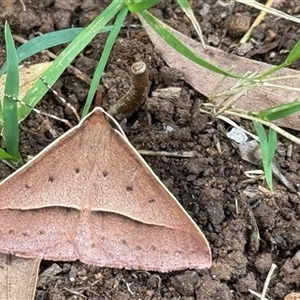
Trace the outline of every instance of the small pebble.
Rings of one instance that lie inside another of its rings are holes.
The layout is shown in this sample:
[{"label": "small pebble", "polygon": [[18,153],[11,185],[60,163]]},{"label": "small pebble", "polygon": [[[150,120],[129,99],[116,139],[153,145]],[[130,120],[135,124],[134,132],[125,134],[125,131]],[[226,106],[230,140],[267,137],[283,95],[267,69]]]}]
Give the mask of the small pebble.
[{"label": "small pebble", "polygon": [[235,14],[237,15],[232,15],[229,19],[227,25],[227,29],[228,33],[232,38],[236,38],[241,36],[249,29],[251,20],[250,16],[245,15],[241,14]]},{"label": "small pebble", "polygon": [[265,42],[272,42],[275,38],[277,34],[273,30],[269,29],[265,32]]}]

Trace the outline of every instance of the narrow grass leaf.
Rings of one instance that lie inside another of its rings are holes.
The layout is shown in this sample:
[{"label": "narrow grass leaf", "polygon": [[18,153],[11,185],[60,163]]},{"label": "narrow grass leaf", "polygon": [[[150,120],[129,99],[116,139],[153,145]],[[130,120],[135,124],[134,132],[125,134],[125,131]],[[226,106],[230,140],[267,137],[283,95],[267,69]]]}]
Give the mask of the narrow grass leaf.
[{"label": "narrow grass leaf", "polygon": [[269,154],[268,146],[268,142],[266,133],[264,128],[262,124],[258,122],[253,122],[256,132],[259,138],[260,143],[261,153],[263,160],[268,161],[268,152]]},{"label": "narrow grass leaf", "polygon": [[160,21],[147,11],[144,11],[139,13],[142,18],[152,27],[154,31],[172,47],[177,51],[192,61],[205,68],[209,69],[209,70],[228,77],[238,78],[242,78],[242,76],[229,72],[218,67],[204,60],[191,50],[174,36],[172,33],[167,30],[163,22]]},{"label": "narrow grass leaf", "polygon": [[291,64],[300,57],[300,38],[289,54],[285,61],[287,64]]},{"label": "narrow grass leaf", "polygon": [[[18,63],[22,62],[23,60],[32,56],[35,54],[52,47],[71,42],[75,38],[85,29],[83,28],[69,28],[71,29],[66,29],[48,33],[34,38],[26,43],[20,46],[17,50]],[[7,62],[5,62],[0,71],[0,76],[6,73],[7,69]],[[107,32],[111,30],[112,26],[107,26],[102,29],[99,33]]]},{"label": "narrow grass leaf", "polygon": [[300,57],[300,40],[298,40],[298,41],[291,51],[286,60],[281,64],[270,69],[266,71],[261,72],[255,79],[258,80],[262,80],[281,69],[287,67]]},{"label": "narrow grass leaf", "polygon": [[161,0],[151,0],[147,1],[142,1],[132,4],[127,4],[130,12],[140,12],[142,11],[150,8],[157,4]]},{"label": "narrow grass leaf", "polygon": [[269,159],[268,164],[272,164],[272,162],[274,158],[276,150],[277,144],[277,132],[274,130],[270,128],[269,130],[268,137],[268,144],[269,152],[268,157]]},{"label": "narrow grass leaf", "polygon": [[282,63],[282,64],[275,66],[266,71],[263,71],[257,75],[257,76],[252,79],[254,80],[262,80],[266,78],[272,74],[288,66],[289,65],[285,62]]},{"label": "narrow grass leaf", "polygon": [[117,16],[113,27],[108,37],[104,48],[102,52],[100,60],[94,73],[92,82],[89,91],[87,99],[83,110],[82,117],[83,117],[88,113],[94,96],[97,90],[100,81],[103,74],[104,69],[107,63],[108,58],[110,54],[115,41],[118,35],[122,25],[126,17],[128,12],[128,9],[125,5],[120,11]]},{"label": "narrow grass leaf", "polygon": [[8,65],[8,69],[5,88],[5,95],[3,101],[2,111],[4,128],[4,137],[7,153],[11,155],[18,164],[22,164],[22,160],[21,156],[19,152],[19,131],[18,124],[17,101],[12,98],[18,98],[19,86],[19,73],[17,56],[15,47],[11,32],[9,26],[6,21],[4,32],[5,36],[6,50]]},{"label": "narrow grass leaf", "polygon": [[[266,132],[262,124],[257,122],[253,122],[256,132],[259,138],[260,143],[261,155],[263,166],[264,171],[267,184],[270,190],[273,192],[272,169],[272,162],[275,152],[276,151],[272,148],[270,151],[269,148],[270,146],[267,137]],[[272,141],[274,141],[274,137],[272,132],[271,137]],[[276,148],[276,143],[275,145],[275,150]]]},{"label": "narrow grass leaf", "polygon": [[4,149],[0,148],[0,160],[13,160],[14,162],[14,157],[7,153]]},{"label": "narrow grass leaf", "polygon": [[271,121],[279,119],[284,118],[294,113],[296,113],[300,112],[300,100],[295,100],[297,101],[287,103],[271,108],[259,111],[257,114],[258,117],[264,120]]},{"label": "narrow grass leaf", "polygon": [[[55,60],[51,66],[42,76],[45,81],[48,85],[52,86],[54,83],[75,58],[91,41],[98,33],[119,11],[124,5],[124,3],[117,0],[115,0],[88,26],[73,40]],[[22,100],[27,104],[32,107],[36,105],[48,90],[48,86],[46,86],[42,80],[38,80],[34,85],[28,92]],[[31,109],[28,107],[22,106],[22,109],[19,114],[19,119],[23,119],[30,113]]]},{"label": "narrow grass leaf", "polygon": [[177,2],[180,6],[181,8],[188,17],[192,23],[199,37],[204,48],[205,48],[205,43],[203,37],[202,31],[200,26],[189,3],[187,0],[177,0]]}]

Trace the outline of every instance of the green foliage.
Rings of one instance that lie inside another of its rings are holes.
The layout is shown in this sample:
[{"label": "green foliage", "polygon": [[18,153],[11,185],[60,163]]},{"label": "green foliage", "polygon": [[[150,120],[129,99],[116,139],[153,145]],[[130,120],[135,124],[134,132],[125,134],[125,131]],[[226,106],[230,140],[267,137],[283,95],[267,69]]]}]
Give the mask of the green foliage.
[{"label": "green foliage", "polygon": [[2,148],[0,155],[3,154],[1,159],[12,157],[16,164],[21,165],[22,163],[22,159],[18,149],[19,145],[19,132],[18,123],[17,102],[13,98],[18,98],[19,86],[19,74],[17,56],[11,32],[9,27],[7,23],[5,23],[5,31],[4,29],[6,43],[7,63],[8,67],[7,71],[7,75],[5,89],[5,95],[3,100],[0,106],[3,117],[4,131],[4,135],[6,146],[6,154]]},{"label": "green foliage", "polygon": [[137,0],[133,1],[131,0],[127,5],[130,12],[140,12],[148,9],[152,7],[157,4],[157,3],[161,1],[159,0],[145,1],[141,0]]},{"label": "green foliage", "polygon": [[241,76],[232,73],[222,69],[214,65],[203,59],[181,42],[165,27],[163,22],[160,21],[147,11],[144,11],[140,13],[145,20],[153,29],[163,39],[178,52],[197,64],[212,71],[223,75],[227,77],[241,78]]},{"label": "green foliage", "polygon": [[261,156],[264,171],[267,184],[270,190],[273,192],[272,170],[273,166],[273,159],[275,155],[277,143],[277,136],[276,131],[272,130],[274,129],[269,129],[268,136],[267,135],[263,125],[257,122],[253,122],[254,126],[260,142]]},{"label": "green foliage", "polygon": [[[85,29],[83,28],[69,28],[71,29],[66,29],[48,33],[42,35],[32,39],[22,45],[17,49],[17,53],[18,63],[19,63],[35,54],[47,49],[60,45],[71,42],[76,37]],[[5,62],[0,71],[0,76],[7,72],[7,62]],[[109,32],[112,28],[112,26],[106,26],[98,32],[100,33]]]},{"label": "green foliage", "polygon": [[285,61],[286,65],[290,65],[291,64],[299,58],[300,58],[300,39],[293,48],[289,54],[286,60]]},{"label": "green foliage", "polygon": [[108,37],[104,48],[100,59],[94,74],[93,79],[91,84],[86,102],[84,108],[82,116],[83,117],[88,113],[94,96],[97,90],[100,81],[103,74],[104,69],[106,65],[111,51],[115,41],[117,37],[128,11],[128,7],[123,7],[118,14],[113,27]]},{"label": "green foliage", "polygon": [[[13,156],[16,161],[20,161],[20,157],[17,151],[19,137],[17,127],[17,122],[22,120],[27,116],[48,90],[48,86],[38,79],[22,100],[26,105],[18,105],[13,99],[18,97],[18,79],[12,83],[12,78],[17,79],[16,67],[18,63],[34,54],[51,47],[65,43],[70,43],[41,77],[51,86],[78,55],[100,32],[110,31],[104,49],[99,58],[99,62],[95,71],[83,112],[84,117],[88,112],[107,63],[112,48],[128,12],[138,12],[159,36],[177,51],[195,63],[209,70],[231,78],[242,79],[243,84],[242,88],[247,89],[247,84],[254,85],[276,71],[290,64],[300,57],[300,40],[294,47],[284,63],[260,74],[247,77],[225,70],[203,59],[176,38],[168,29],[165,24],[154,17],[148,10],[159,2],[159,0],[113,0],[90,25],[85,28],[75,28],[49,33],[35,38],[23,45],[15,52],[8,26],[4,27],[7,46],[7,61],[0,70],[0,76],[7,71],[7,85],[4,92],[10,96],[4,98],[0,111],[0,118],[3,114],[3,120],[0,119],[0,125],[4,122],[4,136],[7,152],[6,160]],[[299,101],[260,111],[256,114],[257,120],[261,119],[270,121],[287,116],[292,113],[299,112],[300,108]],[[187,0],[177,0],[178,4],[191,20],[197,32],[201,36],[201,29]],[[268,142],[274,139],[274,134],[270,130]],[[6,156],[0,150],[0,159]],[[106,25],[114,19],[112,27]]]},{"label": "green foliage", "polygon": [[300,111],[300,101],[296,101],[282,104],[283,105],[275,106],[275,107],[259,111],[256,116],[267,121],[273,121],[279,119],[284,118],[294,113],[296,113]]},{"label": "green foliage", "polygon": [[[88,96],[83,112],[83,116],[87,114],[104,70],[110,53],[116,38],[125,19],[129,10],[133,12],[140,12],[153,6],[159,2],[158,0],[140,1],[142,0],[114,0],[89,26],[84,29],[80,28],[74,28],[46,34],[35,38],[20,47],[17,51],[17,61],[20,62],[34,54],[51,47],[65,43],[71,42],[57,58],[45,73],[41,75],[50,86],[54,83],[73,60],[90,42],[99,32],[111,31],[107,39],[104,50],[101,55],[98,65],[96,69]],[[168,41],[170,45],[195,62],[213,71],[232,77],[238,77],[235,75],[221,69],[200,58],[188,48],[184,45],[180,44],[178,40],[164,28],[158,29],[158,33]],[[21,121],[27,116],[48,90],[48,88],[41,80],[37,80],[22,100],[26,105],[19,105],[18,114],[18,120]],[[154,27],[160,22],[149,13],[144,14],[152,27]],[[7,69],[7,61],[2,67],[0,71],[0,75],[5,73]],[[105,26],[115,18],[114,26]]]}]

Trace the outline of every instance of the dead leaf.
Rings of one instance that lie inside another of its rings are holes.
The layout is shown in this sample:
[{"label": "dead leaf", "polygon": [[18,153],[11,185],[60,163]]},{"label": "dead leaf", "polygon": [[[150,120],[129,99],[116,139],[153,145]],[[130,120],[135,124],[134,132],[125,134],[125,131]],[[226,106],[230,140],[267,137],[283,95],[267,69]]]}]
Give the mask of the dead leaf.
[{"label": "dead leaf", "polygon": [[[28,66],[23,66],[25,65],[20,66],[19,71],[19,76],[20,80],[19,87],[20,85],[19,95],[19,99],[22,99],[30,89],[43,73],[52,63],[53,62],[43,62],[45,63],[41,63]],[[1,102],[4,96],[4,91],[6,80],[6,75],[2,75],[0,78],[0,100]]]},{"label": "dead leaf", "polygon": [[29,300],[34,299],[40,261],[39,259],[31,259],[18,257],[8,254],[0,253],[0,284],[1,300],[9,300],[20,299],[20,295],[25,300]]},{"label": "dead leaf", "polygon": [[20,256],[52,260],[80,260],[85,263],[101,266],[134,269],[152,270],[165,272],[189,268],[201,269],[211,267],[211,255],[209,246],[201,231],[180,205],[175,198],[158,179],[153,172],[123,135],[111,127],[104,117],[102,109],[97,108],[84,119],[80,123],[58,139],[27,164],[0,184],[0,252],[10,253]]},{"label": "dead leaf", "polygon": [[[154,31],[143,19],[139,14],[141,21],[147,33],[155,47],[160,53],[162,57],[169,66],[181,70],[185,75],[185,81],[201,93],[208,97],[213,93],[227,90],[235,84],[236,80],[231,78],[227,78],[220,83],[223,78],[222,75],[212,72],[196,64],[183,56],[170,46],[161,38]],[[194,40],[189,38],[168,26],[168,28],[178,39],[189,47],[202,58],[219,67],[226,70],[232,70],[231,72],[242,75],[249,71],[253,72],[267,70],[275,66],[222,52],[224,51],[208,46],[205,51],[201,44]],[[299,99],[299,91],[286,90],[278,88],[264,87],[259,87],[249,91],[237,101],[235,107],[253,112],[272,107]],[[294,114],[286,118],[273,122],[281,126],[300,130],[300,121],[299,114]],[[272,75],[275,76],[300,76],[300,72],[292,69],[285,68]],[[281,79],[277,84],[299,88],[299,79],[292,80],[290,79]],[[215,92],[216,85],[220,84]],[[223,99],[215,99],[219,102]]]}]

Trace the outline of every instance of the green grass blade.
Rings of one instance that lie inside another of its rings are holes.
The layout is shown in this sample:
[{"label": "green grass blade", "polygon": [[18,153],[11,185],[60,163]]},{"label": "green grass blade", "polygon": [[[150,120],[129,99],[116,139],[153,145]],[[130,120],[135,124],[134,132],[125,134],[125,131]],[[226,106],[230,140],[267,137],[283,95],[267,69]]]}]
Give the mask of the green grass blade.
[{"label": "green grass blade", "polygon": [[99,62],[96,69],[94,73],[93,79],[91,84],[86,102],[83,110],[82,117],[84,117],[89,111],[90,107],[98,86],[108,59],[109,55],[110,54],[115,41],[128,12],[128,8],[126,6],[122,8],[118,14],[113,27],[108,37],[104,48]]},{"label": "green grass blade", "polygon": [[298,40],[298,41],[289,54],[285,61],[287,64],[291,64],[300,57],[300,40]]},{"label": "green grass blade", "polygon": [[300,112],[300,102],[298,99],[297,101],[286,103],[283,104],[275,107],[259,111],[257,114],[258,117],[264,120],[271,121],[286,117],[294,113]]},{"label": "green grass blade", "polygon": [[14,161],[15,160],[14,157],[7,153],[4,149],[0,148],[0,160],[10,160]]},{"label": "green grass blade", "polygon": [[287,66],[286,62],[283,62],[283,63],[277,66],[275,66],[270,69],[266,71],[263,71],[255,77],[254,76],[253,80],[262,80],[266,78],[272,74],[286,67],[287,67]]},{"label": "green grass blade", "polygon": [[205,43],[203,37],[201,28],[197,20],[194,15],[194,13],[188,1],[186,0],[177,0],[177,2],[180,6],[181,8],[188,17],[192,23],[200,39],[203,46],[204,47],[205,47]]},{"label": "green grass blade", "polygon": [[277,71],[290,65],[291,64],[300,57],[300,39],[293,48],[285,61],[281,64],[270,69],[266,71],[264,71],[256,77],[254,78],[257,80],[259,80],[264,79]]},{"label": "green grass blade", "polygon": [[208,69],[219,74],[229,77],[238,78],[243,78],[242,76],[229,72],[218,67],[204,60],[196,54],[180,41],[167,29],[164,23],[160,21],[147,11],[144,11],[139,13],[143,18],[152,28],[155,32],[177,51],[192,61],[203,67]]},{"label": "green grass blade", "polygon": [[269,154],[268,155],[269,159],[268,164],[272,164],[273,159],[275,155],[277,143],[277,135],[276,131],[270,128],[269,130],[268,137]]},{"label": "green grass blade", "polygon": [[[70,42],[80,34],[85,28],[69,28],[71,29],[66,29],[48,33],[34,38],[26,43],[20,46],[17,50],[18,63],[29,57],[30,57],[39,52],[50,48],[59,45]],[[7,69],[7,62],[5,62],[0,71],[0,76],[6,73]],[[99,33],[107,32],[111,30],[112,26],[107,26],[102,29]]]},{"label": "green grass blade", "polygon": [[[124,3],[119,1],[120,0],[115,0],[87,27],[73,40],[55,60],[51,66],[42,76],[51,87],[54,83],[75,58],[91,41],[98,33],[119,11],[124,5]],[[38,80],[28,92],[22,100],[30,106],[34,107],[40,100],[44,95],[47,92],[48,88],[41,80]],[[31,109],[26,106],[21,106],[19,109],[19,119],[23,119],[30,113]]]},{"label": "green grass blade", "polygon": [[263,167],[267,184],[270,190],[273,192],[272,168],[272,162],[275,154],[276,146],[276,131],[274,135],[274,133],[269,133],[270,140],[268,140],[265,129],[264,128],[262,124],[257,122],[253,122],[255,129],[260,141],[261,156],[262,158]]},{"label": "green grass blade", "polygon": [[269,160],[268,157],[269,150],[268,149],[268,141],[266,133],[264,128],[262,124],[258,122],[253,122],[256,132],[259,138],[261,151],[262,158],[266,158],[263,160],[267,162]]},{"label": "green grass blade", "polygon": [[151,0],[147,1],[143,1],[137,2],[139,1],[133,1],[138,3],[128,4],[127,4],[130,12],[140,12],[144,10],[148,9],[156,5],[161,0]]},{"label": "green grass blade", "polygon": [[7,58],[8,64],[8,69],[5,88],[5,94],[10,96],[4,96],[2,109],[4,129],[4,136],[7,153],[11,155],[18,164],[22,164],[22,160],[21,156],[19,152],[19,131],[18,124],[17,101],[12,98],[18,98],[19,86],[19,73],[17,56],[15,47],[11,32],[10,33],[9,25],[5,22],[5,38]]}]

